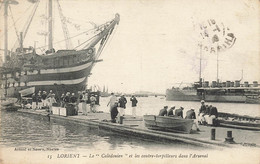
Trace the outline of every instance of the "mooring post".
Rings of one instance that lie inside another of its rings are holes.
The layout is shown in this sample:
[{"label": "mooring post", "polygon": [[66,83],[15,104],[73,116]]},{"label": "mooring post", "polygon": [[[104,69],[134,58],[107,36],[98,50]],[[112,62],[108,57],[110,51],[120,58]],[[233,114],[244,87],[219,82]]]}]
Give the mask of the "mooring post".
[{"label": "mooring post", "polygon": [[228,143],[235,143],[233,139],[234,139],[232,136],[232,131],[227,131],[227,138],[225,138],[225,142]]},{"label": "mooring post", "polygon": [[215,140],[216,129],[212,128],[214,129],[211,129],[211,140]]},{"label": "mooring post", "polygon": [[120,115],[120,119],[119,123],[122,124],[123,124],[123,118],[125,117],[121,116]]}]

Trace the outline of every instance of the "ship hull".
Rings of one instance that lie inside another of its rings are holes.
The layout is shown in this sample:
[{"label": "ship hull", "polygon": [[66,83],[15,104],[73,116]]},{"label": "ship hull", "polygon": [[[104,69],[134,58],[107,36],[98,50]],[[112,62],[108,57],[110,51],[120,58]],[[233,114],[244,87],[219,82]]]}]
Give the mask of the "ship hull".
[{"label": "ship hull", "polygon": [[[6,92],[6,96],[9,97],[19,97],[19,91],[23,90],[28,88],[35,87],[35,92],[37,93],[39,91],[44,91],[48,92],[51,90],[58,96],[59,96],[63,93],[69,92],[74,93],[72,92],[76,93],[79,91],[85,90],[86,85],[89,74],[90,75],[92,67],[93,67],[93,61],[91,60],[74,66],[68,67],[48,69],[34,70],[30,72],[28,71],[25,75],[25,72],[22,72],[21,75],[15,77],[19,80],[20,84],[16,83],[9,84],[9,86],[6,91],[2,88],[2,93]],[[11,78],[7,79],[10,81],[10,79],[13,80]]]},{"label": "ship hull", "polygon": [[243,95],[206,95],[203,97],[195,94],[197,94],[196,90],[184,91],[176,89],[168,89],[166,92],[166,100],[169,101],[199,101],[203,99],[204,100],[208,102],[220,102],[239,103],[253,103],[257,104],[259,103],[259,99],[258,101],[249,101],[248,97]]}]

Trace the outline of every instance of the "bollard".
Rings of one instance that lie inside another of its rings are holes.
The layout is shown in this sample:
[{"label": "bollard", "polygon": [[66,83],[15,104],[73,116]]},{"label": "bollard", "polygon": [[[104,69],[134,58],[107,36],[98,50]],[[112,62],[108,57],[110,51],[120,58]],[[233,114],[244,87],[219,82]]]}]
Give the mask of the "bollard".
[{"label": "bollard", "polygon": [[231,143],[235,143],[233,139],[234,139],[232,136],[232,131],[227,131],[227,138],[225,138],[225,142],[228,143],[233,144]]},{"label": "bollard", "polygon": [[215,140],[216,129],[212,128],[214,129],[211,129],[211,140]]},{"label": "bollard", "polygon": [[120,119],[119,123],[122,124],[123,124],[123,118],[125,117],[121,116],[120,115]]}]

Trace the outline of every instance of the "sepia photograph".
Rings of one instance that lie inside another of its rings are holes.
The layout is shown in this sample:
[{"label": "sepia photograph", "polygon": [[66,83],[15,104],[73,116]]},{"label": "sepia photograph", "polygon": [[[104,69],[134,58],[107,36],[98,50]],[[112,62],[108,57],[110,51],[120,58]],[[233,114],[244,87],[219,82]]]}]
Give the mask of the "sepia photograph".
[{"label": "sepia photograph", "polygon": [[110,164],[124,163],[153,164],[157,163],[204,164],[231,164],[260,163],[260,19],[260,0],[87,0],[0,0],[0,149],[0,164],[69,164],[106,163]]}]

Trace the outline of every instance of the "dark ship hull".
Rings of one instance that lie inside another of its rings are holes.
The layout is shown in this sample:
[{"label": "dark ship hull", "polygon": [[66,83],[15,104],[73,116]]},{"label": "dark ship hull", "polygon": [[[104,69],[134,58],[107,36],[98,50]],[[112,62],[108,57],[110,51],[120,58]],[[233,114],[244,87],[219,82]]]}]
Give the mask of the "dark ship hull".
[{"label": "dark ship hull", "polygon": [[[70,92],[74,92],[76,93],[85,89],[86,84],[87,80],[95,61],[92,54],[84,53],[80,53],[81,57],[88,60],[84,62],[76,62],[78,61],[73,62],[71,55],[65,55],[55,59],[60,62],[60,66],[59,64],[51,68],[46,68],[26,70],[11,71],[2,75],[2,82],[3,80],[2,88],[2,92],[6,94],[6,96],[11,97],[15,97],[19,96],[19,91],[27,88],[34,87],[36,92],[40,91],[45,91],[49,92],[51,90],[59,95],[62,93]],[[57,52],[57,53],[51,56],[53,57],[48,59],[56,62],[52,58],[60,55],[61,53]],[[68,66],[64,66],[64,60],[69,59],[66,61],[72,63]],[[6,87],[6,90],[3,88]]]},{"label": "dark ship hull", "polygon": [[236,86],[231,86],[224,84],[222,85],[224,86],[219,86],[217,87],[213,85],[213,88],[212,86],[204,85],[203,87],[193,88],[192,87],[184,89],[175,88],[169,89],[166,90],[166,100],[169,101],[197,101],[204,100],[208,102],[219,102],[240,103],[246,103],[259,104],[260,102],[260,89],[257,82],[256,83],[255,81],[253,86],[249,86],[247,82],[245,82],[245,83],[242,87],[238,82]]}]

